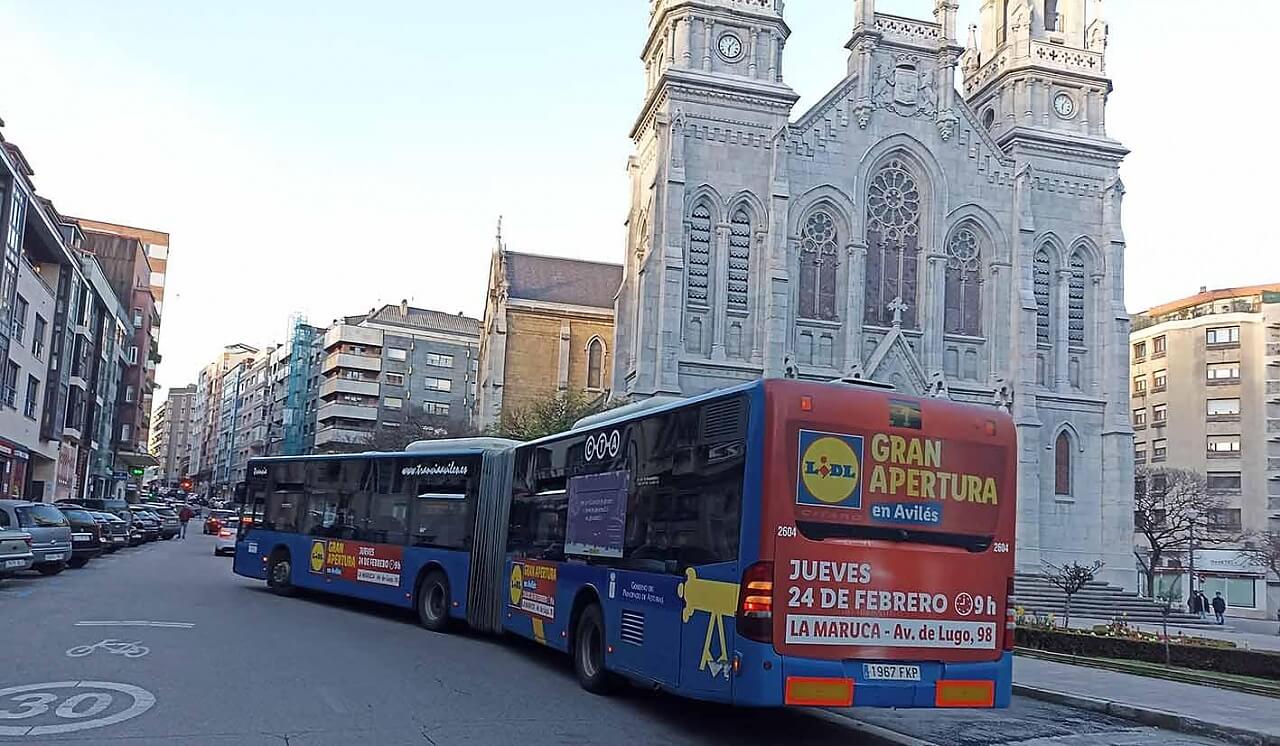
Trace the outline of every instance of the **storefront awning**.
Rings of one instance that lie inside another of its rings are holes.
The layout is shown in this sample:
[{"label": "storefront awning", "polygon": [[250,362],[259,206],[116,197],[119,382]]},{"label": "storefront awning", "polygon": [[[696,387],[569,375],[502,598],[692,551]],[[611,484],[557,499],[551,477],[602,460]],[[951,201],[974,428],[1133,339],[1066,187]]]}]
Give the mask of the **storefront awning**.
[{"label": "storefront awning", "polygon": [[144,467],[158,466],[159,462],[155,457],[148,453],[136,452],[116,452],[116,459],[117,466],[128,467]]}]

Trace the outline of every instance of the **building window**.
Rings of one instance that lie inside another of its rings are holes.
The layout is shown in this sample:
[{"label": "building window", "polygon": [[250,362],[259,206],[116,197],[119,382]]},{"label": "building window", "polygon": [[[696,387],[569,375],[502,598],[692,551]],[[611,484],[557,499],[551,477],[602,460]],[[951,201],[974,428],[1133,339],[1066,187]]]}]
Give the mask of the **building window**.
[{"label": "building window", "polygon": [[1233,455],[1239,455],[1241,448],[1241,441],[1239,435],[1209,435],[1206,440],[1206,446],[1208,455],[1212,456]]},{"label": "building window", "polygon": [[1138,396],[1145,395],[1147,388],[1147,384],[1145,376],[1136,376],[1133,380],[1133,395]]},{"label": "building window", "polygon": [[1153,375],[1153,392],[1157,393],[1165,391],[1167,388],[1167,370],[1162,370],[1160,371],[1156,371]]},{"label": "building window", "polygon": [[[799,260],[800,264],[799,300],[798,313],[800,317],[830,320],[835,319],[835,282],[838,265],[838,234],[835,221],[829,212],[818,210],[809,214],[802,229]],[[868,323],[874,323],[874,318],[868,317]]]},{"label": "building window", "polygon": [[15,295],[15,303],[12,311],[11,334],[13,342],[17,344],[22,344],[25,332],[26,318],[29,307],[28,302],[20,295]]},{"label": "building window", "polygon": [[130,423],[121,423],[120,438],[122,444],[128,446],[131,440],[132,432],[132,427]]},{"label": "building window", "polygon": [[603,388],[602,376],[604,351],[604,345],[599,337],[593,337],[587,345],[587,376],[586,389],[598,391]]},{"label": "building window", "polygon": [[1146,356],[1146,341],[1134,343],[1132,346],[1132,357],[1135,362],[1144,360]]},{"label": "building window", "polygon": [[1240,366],[1239,362],[1229,362],[1225,363],[1211,363],[1206,366],[1207,383],[1211,385],[1220,384],[1238,383],[1240,379]]},{"label": "building window", "polygon": [[733,214],[730,225],[728,267],[727,308],[745,311],[748,307],[750,264],[750,254],[753,230],[750,217],[745,208],[738,208]]},{"label": "building window", "polygon": [[1145,428],[1147,423],[1146,408],[1133,410],[1132,416],[1133,418],[1133,426],[1136,428]]},{"label": "building window", "polygon": [[1167,456],[1167,439],[1156,439],[1152,441],[1152,462],[1162,462],[1166,460]]},{"label": "building window", "polygon": [[436,416],[448,416],[450,412],[450,406],[448,403],[424,401],[423,410],[425,414]]},{"label": "building window", "polygon": [[427,353],[425,361],[427,365],[438,367],[452,368],[454,364],[454,356],[437,353]]},{"label": "building window", "polygon": [[389,385],[400,386],[404,385],[404,375],[400,373],[387,372],[385,375],[386,383]]},{"label": "building window", "polygon": [[391,397],[385,397],[383,400],[384,407],[388,409],[398,410],[402,408],[403,404],[403,400],[401,398]]},{"label": "building window", "polygon": [[1154,423],[1159,424],[1165,424],[1167,421],[1167,404],[1157,404],[1152,406],[1152,418]]},{"label": "building window", "polygon": [[39,360],[43,360],[44,350],[44,339],[47,326],[46,320],[37,312],[34,317],[33,334],[31,347],[32,355]]},{"label": "building window", "polygon": [[698,203],[691,212],[689,225],[690,231],[687,262],[686,300],[689,306],[707,307],[709,303],[708,291],[709,285],[709,272],[711,253],[711,211],[705,203]]},{"label": "building window", "polygon": [[24,415],[31,419],[36,419],[36,411],[39,400],[39,396],[40,380],[33,376],[29,376],[24,407]]},{"label": "building window", "polygon": [[1077,251],[1072,254],[1070,261],[1070,273],[1068,289],[1068,341],[1071,346],[1081,347],[1087,344],[1087,318],[1086,307],[1087,303],[1086,286],[1086,265],[1082,252]]},{"label": "building window", "polygon": [[1242,478],[1240,472],[1209,472],[1206,477],[1206,483],[1208,490],[1216,492],[1239,492],[1242,488]]},{"label": "building window", "polygon": [[1137,465],[1145,464],[1147,460],[1147,446],[1146,442],[1135,442],[1134,453],[1135,461]]},{"label": "building window", "polygon": [[394,361],[407,361],[407,350],[398,348],[388,348],[386,350],[388,359]]},{"label": "building window", "polygon": [[1072,466],[1071,441],[1065,429],[1057,437],[1055,445],[1055,495],[1071,495],[1072,477]]},{"label": "building window", "polygon": [[1207,511],[1207,520],[1209,531],[1240,531],[1242,527],[1241,516],[1241,508],[1212,508]]},{"label": "building window", "polygon": [[1034,255],[1033,266],[1033,287],[1036,304],[1036,321],[1037,343],[1041,345],[1050,345],[1054,343],[1052,308],[1051,304],[1053,268],[1049,254],[1045,249],[1041,249]]},{"label": "building window", "polygon": [[1240,326],[1231,326],[1229,327],[1221,327],[1211,328],[1206,331],[1206,344],[1212,346],[1239,345]]},{"label": "building window", "polygon": [[1251,577],[1206,576],[1201,583],[1201,589],[1211,598],[1221,592],[1228,606],[1234,608],[1257,609],[1257,603],[1255,579]]},{"label": "building window", "polygon": [[452,381],[446,378],[428,377],[424,381],[426,390],[445,392],[450,392],[452,388]]},{"label": "building window", "polygon": [[132,403],[136,401],[136,388],[132,385],[125,386],[124,399],[125,403]]},{"label": "building window", "polygon": [[0,382],[0,398],[6,407],[15,408],[18,378],[19,378],[20,369],[17,363],[10,361],[7,364],[4,380]]},{"label": "building window", "polygon": [[981,312],[981,256],[978,235],[971,227],[966,226],[957,231],[948,243],[945,288],[945,309],[944,316],[945,332],[977,336],[982,335]]},{"label": "building window", "polygon": [[143,327],[144,320],[143,313],[141,308],[132,308],[132,323],[135,329]]},{"label": "building window", "polygon": [[1238,417],[1241,412],[1241,400],[1238,398],[1220,398],[1206,400],[1206,416],[1212,418]]},{"label": "building window", "polygon": [[[903,328],[917,329],[918,256],[922,195],[915,178],[905,162],[896,158],[889,161],[872,179],[867,194],[867,252],[864,295],[866,300],[865,317],[867,323],[889,326],[897,314],[888,307],[898,299],[907,305],[900,318]],[[820,281],[829,281],[833,304],[835,272],[833,267],[821,270]],[[835,318],[821,314],[818,318]]]},{"label": "building window", "polygon": [[126,360],[129,365],[137,365],[138,361],[138,346],[129,346],[128,348]]},{"label": "building window", "polygon": [[1166,353],[1166,337],[1162,335],[1153,339],[1153,350],[1152,357],[1155,358],[1164,357]]}]

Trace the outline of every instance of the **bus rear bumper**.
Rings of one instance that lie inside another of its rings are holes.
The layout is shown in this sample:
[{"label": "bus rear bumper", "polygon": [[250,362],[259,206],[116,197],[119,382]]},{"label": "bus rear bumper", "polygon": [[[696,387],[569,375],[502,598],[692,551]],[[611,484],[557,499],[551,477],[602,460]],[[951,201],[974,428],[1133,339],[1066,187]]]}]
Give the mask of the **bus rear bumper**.
[{"label": "bus rear bumper", "polygon": [[891,708],[1005,708],[1009,706],[1012,688],[1012,653],[1005,652],[995,661],[968,663],[914,662],[906,665],[919,667],[920,681],[870,679],[865,664],[898,662],[854,660],[832,661],[777,655],[769,645],[759,645],[763,659],[750,664],[750,652],[743,650],[743,662],[734,683],[733,696],[735,704],[746,706],[842,706]]}]

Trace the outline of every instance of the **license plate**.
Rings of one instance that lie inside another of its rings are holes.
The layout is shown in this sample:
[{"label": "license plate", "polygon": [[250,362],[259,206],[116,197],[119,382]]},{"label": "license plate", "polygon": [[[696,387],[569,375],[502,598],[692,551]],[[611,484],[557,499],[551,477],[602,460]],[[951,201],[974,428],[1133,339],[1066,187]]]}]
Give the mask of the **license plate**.
[{"label": "license plate", "polygon": [[73,533],[72,536],[73,541],[88,541],[92,540],[92,535],[87,533]]},{"label": "license plate", "polygon": [[63,560],[64,555],[60,553],[50,554],[45,555],[44,560],[50,562]]},{"label": "license plate", "polygon": [[4,563],[6,568],[15,568],[22,567],[26,564],[26,560],[8,560]]},{"label": "license plate", "polygon": [[872,680],[915,681],[921,681],[920,667],[916,665],[888,664],[864,664],[864,678]]}]

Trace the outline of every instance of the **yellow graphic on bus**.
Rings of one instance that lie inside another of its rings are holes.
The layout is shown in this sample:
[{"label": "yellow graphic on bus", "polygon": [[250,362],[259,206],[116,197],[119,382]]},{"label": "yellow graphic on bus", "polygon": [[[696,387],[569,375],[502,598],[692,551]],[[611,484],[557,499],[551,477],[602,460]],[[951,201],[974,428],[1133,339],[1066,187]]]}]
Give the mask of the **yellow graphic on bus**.
[{"label": "yellow graphic on bus", "polygon": [[[694,568],[686,568],[686,579],[677,589],[678,594],[684,601],[682,620],[686,625],[696,612],[706,612],[709,616],[699,670],[710,670],[711,676],[729,678],[729,656],[724,625],[724,616],[732,616],[736,613],[738,600],[738,584],[698,578]],[[718,656],[712,651],[713,630],[718,640]]]},{"label": "yellow graphic on bus", "polygon": [[[842,505],[854,495],[860,484],[860,456],[845,437],[812,433],[805,431],[802,436],[801,478],[804,490],[818,505]],[[856,442],[860,452],[861,445],[859,437]],[[808,502],[803,493],[800,502]],[[807,445],[802,441],[809,439]]]},{"label": "yellow graphic on bus", "polygon": [[518,607],[521,601],[523,593],[523,571],[521,563],[514,563],[512,569],[510,579],[510,585],[509,592],[511,605]]},{"label": "yellow graphic on bus", "polygon": [[314,573],[322,573],[326,562],[326,546],[324,540],[313,540],[311,547],[310,558],[310,571]]}]

